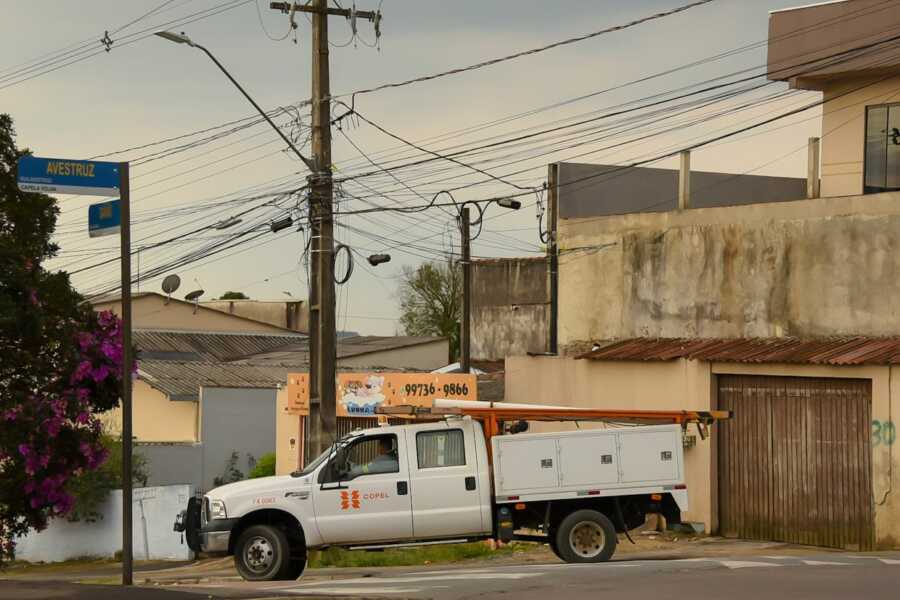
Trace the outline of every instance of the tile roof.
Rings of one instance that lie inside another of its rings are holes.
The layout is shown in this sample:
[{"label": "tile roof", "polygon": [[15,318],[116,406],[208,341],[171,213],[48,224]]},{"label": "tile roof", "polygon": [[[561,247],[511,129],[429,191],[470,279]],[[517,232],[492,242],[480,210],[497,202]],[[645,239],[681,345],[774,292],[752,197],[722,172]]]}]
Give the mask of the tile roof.
[{"label": "tile roof", "polygon": [[682,358],[712,362],[807,364],[840,366],[900,364],[900,337],[887,338],[856,336],[848,337],[816,339],[786,338],[741,338],[719,339],[695,338],[636,338],[618,341],[580,355],[575,358],[606,361],[664,361]]},{"label": "tile roof", "polygon": [[195,361],[143,360],[139,362],[138,378],[168,396],[170,400],[198,400],[200,387],[261,388],[274,388],[286,382],[288,373],[303,369],[301,367],[286,365],[254,365]]}]

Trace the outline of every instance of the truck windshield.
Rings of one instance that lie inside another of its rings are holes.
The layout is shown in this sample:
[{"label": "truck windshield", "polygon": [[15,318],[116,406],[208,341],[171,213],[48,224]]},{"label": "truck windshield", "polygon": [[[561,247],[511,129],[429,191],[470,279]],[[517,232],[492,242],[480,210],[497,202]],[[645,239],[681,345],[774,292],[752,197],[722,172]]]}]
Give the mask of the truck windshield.
[{"label": "truck windshield", "polygon": [[347,444],[347,442],[359,434],[348,434],[334,443],[314,460],[301,470],[294,471],[291,475],[294,477],[302,477],[310,474],[314,471],[324,462],[340,448]]}]

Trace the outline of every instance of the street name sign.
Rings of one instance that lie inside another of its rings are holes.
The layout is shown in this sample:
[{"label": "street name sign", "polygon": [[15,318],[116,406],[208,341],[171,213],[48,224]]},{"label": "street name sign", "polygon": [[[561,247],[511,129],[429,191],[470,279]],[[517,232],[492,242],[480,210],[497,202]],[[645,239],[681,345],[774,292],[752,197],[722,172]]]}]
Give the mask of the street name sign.
[{"label": "street name sign", "polygon": [[119,200],[111,200],[111,201],[89,205],[88,211],[89,237],[98,237],[120,233],[121,216]]},{"label": "street name sign", "polygon": [[118,196],[120,181],[120,163],[24,156],[18,160],[18,189],[29,192],[113,196]]}]

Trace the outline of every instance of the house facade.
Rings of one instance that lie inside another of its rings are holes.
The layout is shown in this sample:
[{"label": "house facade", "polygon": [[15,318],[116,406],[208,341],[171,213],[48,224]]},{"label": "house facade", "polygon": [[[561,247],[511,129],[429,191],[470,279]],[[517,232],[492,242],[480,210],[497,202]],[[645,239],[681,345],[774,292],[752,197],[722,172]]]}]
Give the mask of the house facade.
[{"label": "house facade", "polygon": [[[900,100],[900,53],[884,31],[900,27],[900,7],[896,3],[850,0],[775,12],[770,15],[770,77],[799,88],[823,92],[820,197],[768,198],[733,206],[724,188],[722,201],[698,207],[672,206],[663,211],[616,214],[604,209],[613,191],[595,189],[596,208],[579,192],[577,196],[558,186],[558,356],[509,356],[506,361],[506,401],[638,409],[727,409],[734,418],[716,426],[708,438],[687,430],[685,455],[690,507],[684,518],[724,535],[853,549],[900,548],[900,447],[895,424],[900,410],[900,316],[894,300],[900,292],[900,161],[895,138],[893,102]],[[622,204],[639,204],[635,190],[623,189]],[[814,59],[829,56],[825,67]]]}]

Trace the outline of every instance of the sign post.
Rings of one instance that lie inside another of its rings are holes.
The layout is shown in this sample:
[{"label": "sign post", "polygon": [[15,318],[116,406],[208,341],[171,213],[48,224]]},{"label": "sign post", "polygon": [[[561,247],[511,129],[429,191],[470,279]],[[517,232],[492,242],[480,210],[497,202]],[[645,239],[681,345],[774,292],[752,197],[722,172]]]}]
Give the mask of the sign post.
[{"label": "sign post", "polygon": [[[20,190],[28,192],[109,196],[118,196],[120,200],[89,207],[89,223],[96,213],[96,230],[113,233],[112,228],[118,226],[121,243],[121,307],[123,355],[122,402],[123,542],[122,585],[133,585],[132,511],[132,392],[131,367],[133,363],[131,309],[131,271],[129,162],[120,163],[25,156],[19,159],[17,166],[17,185]],[[119,223],[113,223],[117,213]]]}]

